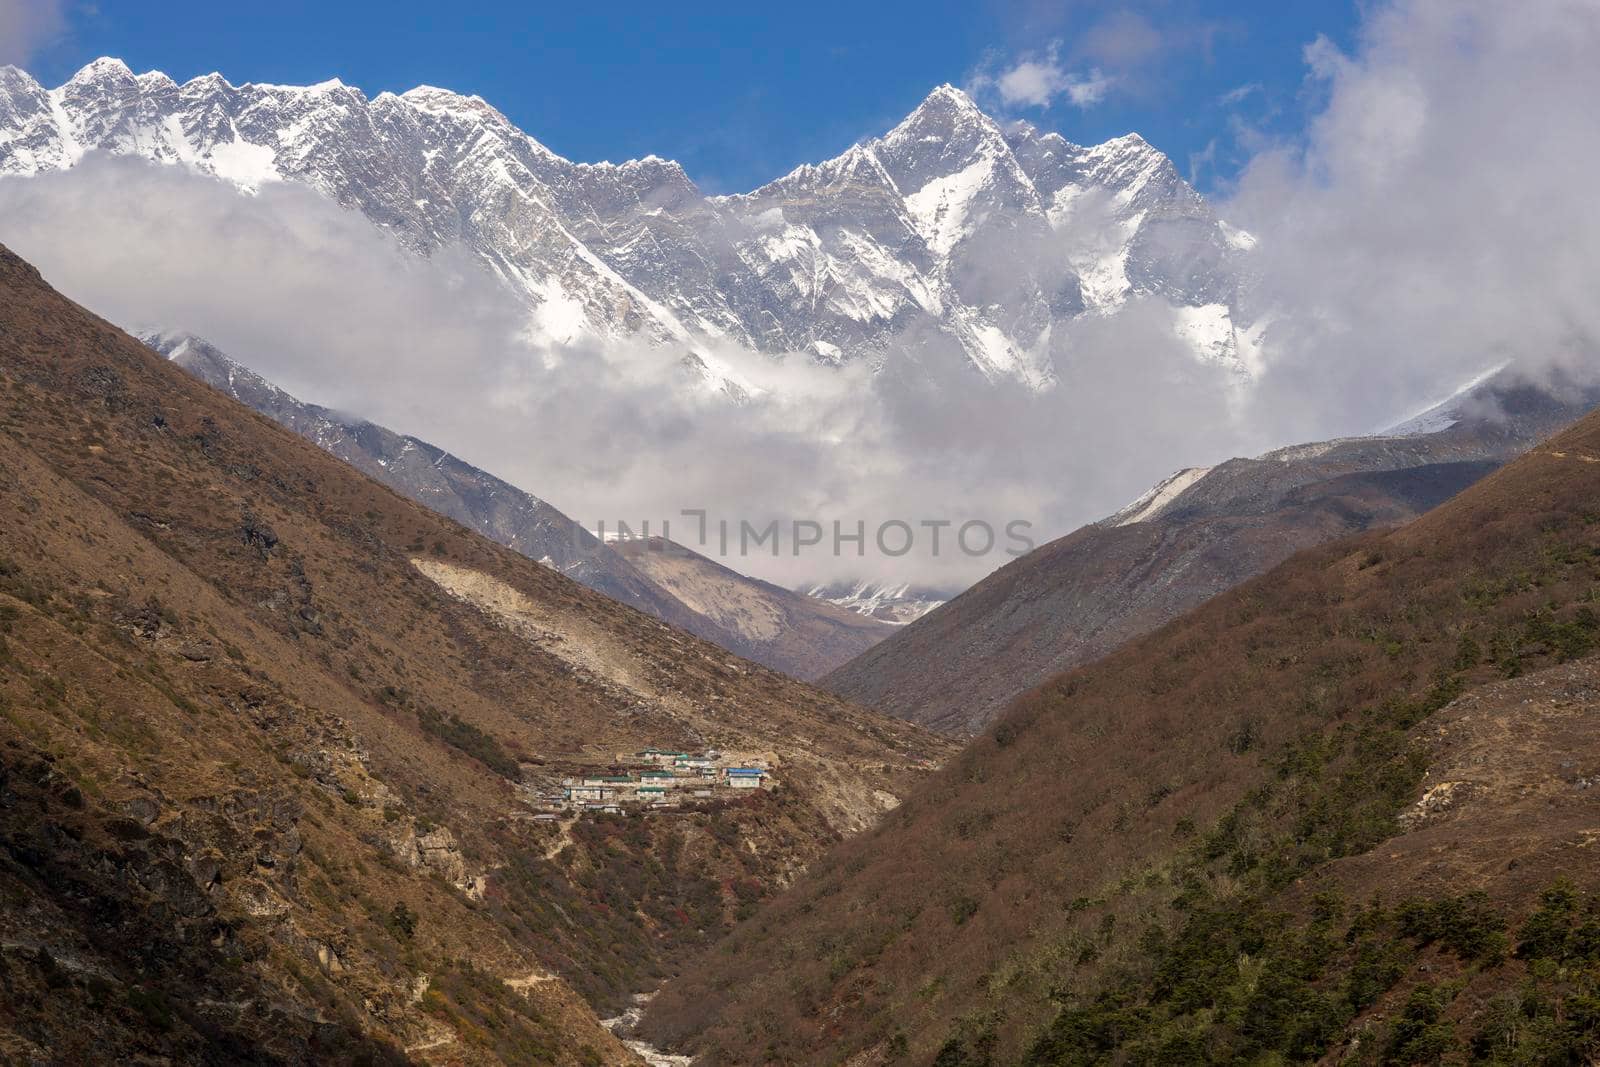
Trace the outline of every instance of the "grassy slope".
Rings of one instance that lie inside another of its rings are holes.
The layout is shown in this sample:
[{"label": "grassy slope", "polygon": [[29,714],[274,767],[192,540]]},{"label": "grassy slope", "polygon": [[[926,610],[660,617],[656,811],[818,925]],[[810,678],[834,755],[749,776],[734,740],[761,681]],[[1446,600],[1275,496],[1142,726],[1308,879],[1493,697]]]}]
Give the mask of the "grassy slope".
[{"label": "grassy slope", "polygon": [[[875,831],[844,843],[655,1001],[648,1023],[658,1039],[686,1041],[713,1062],[941,1062],[1052,1062],[1310,1056],[1370,1022],[1371,996],[1339,999],[1305,1045],[1276,1028],[1245,1041],[1234,1030],[1243,1011],[1225,995],[1254,979],[1239,970],[1256,950],[1277,959],[1303,958],[1307,948],[1289,939],[1315,911],[1307,886],[1324,883],[1356,903],[1381,888],[1440,899],[1417,852],[1398,848],[1390,862],[1370,858],[1400,827],[1395,815],[1418,800],[1436,753],[1425,744],[1439,708],[1508,676],[1530,674],[1589,651],[1600,627],[1592,610],[1600,569],[1600,417],[1593,416],[1406,527],[1307,551],[1169,625],[1018,699],[1001,720]],[[1537,888],[1565,869],[1593,888],[1598,879],[1573,844],[1511,838],[1499,864],[1442,868],[1451,893],[1483,888],[1510,923],[1534,906]],[[1351,956],[1295,978],[1297,990],[1337,986],[1360,961]],[[1381,950],[1419,945],[1388,912],[1368,919]],[[1382,971],[1381,995],[1396,998],[1427,975],[1405,967]],[[1343,938],[1356,924],[1345,907],[1331,907],[1327,930]],[[1484,971],[1488,991],[1516,982],[1517,966]]]}]

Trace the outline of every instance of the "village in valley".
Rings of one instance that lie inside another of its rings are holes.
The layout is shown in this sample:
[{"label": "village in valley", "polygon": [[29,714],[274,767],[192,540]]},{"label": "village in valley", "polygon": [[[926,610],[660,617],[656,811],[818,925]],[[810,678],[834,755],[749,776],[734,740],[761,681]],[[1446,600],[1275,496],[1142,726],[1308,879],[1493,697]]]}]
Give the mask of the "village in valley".
[{"label": "village in valley", "polygon": [[618,754],[610,767],[585,769],[561,779],[561,788],[540,793],[541,819],[555,819],[558,813],[621,813],[679,808],[736,799],[774,786],[769,757],[709,750],[697,753],[648,748],[637,752]]}]

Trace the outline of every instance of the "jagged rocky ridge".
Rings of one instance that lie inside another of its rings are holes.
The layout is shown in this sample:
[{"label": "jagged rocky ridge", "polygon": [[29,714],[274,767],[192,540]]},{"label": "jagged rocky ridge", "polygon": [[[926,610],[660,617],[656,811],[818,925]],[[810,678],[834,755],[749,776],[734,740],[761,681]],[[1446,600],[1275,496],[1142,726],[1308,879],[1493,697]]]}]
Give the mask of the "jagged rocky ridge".
[{"label": "jagged rocky ridge", "polygon": [[1240,252],[1251,240],[1219,220],[1163,154],[1134,134],[1088,148],[1019,123],[1002,127],[956,87],[941,86],[893,130],[742,196],[705,197],[678,164],[652,156],[618,165],[573,163],[550,151],[482,99],[428,87],[370,97],[336,80],[308,87],[229,83],[216,73],[180,85],[158,71],[135,75],[119,60],[101,58],[50,91],[16,68],[0,68],[0,174],[23,175],[70,167],[91,150],[197,167],[253,191],[275,181],[300,181],[369,218],[421,255],[460,242],[529,303],[538,332],[550,343],[638,336],[671,347],[697,375],[737,396],[745,386],[714,355],[720,343],[768,353],[804,353],[821,362],[884,361],[902,354],[929,375],[974,370],[987,379],[1050,385],[1065,323],[1145,295],[1170,305],[1174,329],[1198,356],[1249,374],[1251,341],[1236,325]]}]

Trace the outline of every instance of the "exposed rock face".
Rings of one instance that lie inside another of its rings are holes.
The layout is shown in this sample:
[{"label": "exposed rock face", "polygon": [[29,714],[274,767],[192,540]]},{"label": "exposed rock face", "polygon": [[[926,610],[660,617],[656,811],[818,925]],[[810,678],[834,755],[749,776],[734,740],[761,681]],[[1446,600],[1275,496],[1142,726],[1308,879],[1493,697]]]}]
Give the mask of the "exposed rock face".
[{"label": "exposed rock face", "polygon": [[1236,328],[1239,253],[1249,239],[1220,222],[1164,155],[1134,134],[1086,148],[1018,123],[1003,128],[954,87],[941,86],[891,132],[741,196],[707,198],[676,163],[654,157],[623,163],[576,164],[554,154],[483,100],[429,87],[371,97],[336,81],[305,87],[230,84],[215,73],[180,85],[158,72],[135,75],[120,61],[102,58],[50,91],[15,67],[0,72],[0,174],[30,174],[73,166],[87,151],[110,151],[208,171],[251,191],[275,181],[302,182],[387,229],[420,254],[461,242],[530,303],[540,332],[552,342],[637,335],[673,347],[695,374],[736,395],[744,387],[719,371],[709,347],[725,342],[768,353],[800,352],[826,363],[882,360],[904,351],[922,368],[1042,386],[1050,382],[1064,323],[1146,295],[1172,307],[1174,329],[1200,357],[1249,373],[1248,343]]},{"label": "exposed rock face", "polygon": [[391,832],[386,839],[394,856],[409,868],[436,875],[474,899],[482,899],[484,880],[481,875],[471,872],[453,833],[447,827],[434,827],[419,833],[413,826],[405,825]]}]

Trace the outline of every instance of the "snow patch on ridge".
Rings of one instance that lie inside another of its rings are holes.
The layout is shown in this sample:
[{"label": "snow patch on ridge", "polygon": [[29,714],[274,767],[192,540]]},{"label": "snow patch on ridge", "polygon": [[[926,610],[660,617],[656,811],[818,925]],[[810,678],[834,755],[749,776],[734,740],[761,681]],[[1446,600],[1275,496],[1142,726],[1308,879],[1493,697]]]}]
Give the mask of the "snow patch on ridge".
[{"label": "snow patch on ridge", "polygon": [[238,140],[213,147],[208,155],[212,171],[219,177],[236,185],[247,192],[257,192],[264,183],[280,180],[281,176],[275,166],[276,154],[270,147]]},{"label": "snow patch on ridge", "polygon": [[993,159],[983,158],[954,173],[931,181],[915,193],[905,197],[905,204],[927,246],[937,255],[946,256],[982,219],[968,219],[973,199],[987,183],[995,167]]},{"label": "snow patch on ridge", "polygon": [[914,587],[907,583],[881,583],[863,580],[842,582],[804,587],[797,590],[808,596],[824,600],[862,615],[899,625],[907,625],[945,603],[949,599],[942,594]]},{"label": "snow patch on ridge", "polygon": [[1442,431],[1455,425],[1462,417],[1461,406],[1470,394],[1510,366],[1511,361],[1504,361],[1476,375],[1443,399],[1429,403],[1404,419],[1380,432],[1391,436],[1416,436]]},{"label": "snow patch on ridge", "polygon": [[1174,308],[1175,331],[1179,337],[1188,343],[1201,361],[1238,366],[1238,347],[1235,332],[1228,307],[1222,304],[1210,304],[1196,307],[1180,306]]},{"label": "snow patch on ridge", "polygon": [[1208,467],[1194,467],[1180,470],[1159,483],[1107,520],[1107,525],[1118,527],[1139,523],[1155,518],[1180,495],[1207,475],[1214,468]]},{"label": "snow patch on ridge", "polygon": [[1255,236],[1246,231],[1236,227],[1223,220],[1219,220],[1218,225],[1229,246],[1237,251],[1249,251],[1255,248],[1258,242]]}]

